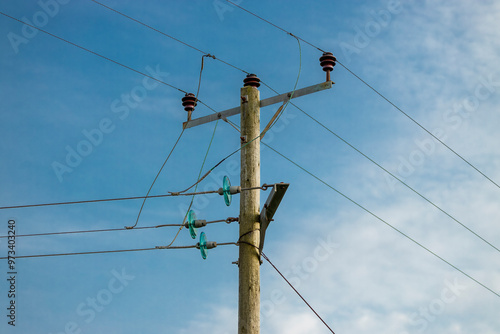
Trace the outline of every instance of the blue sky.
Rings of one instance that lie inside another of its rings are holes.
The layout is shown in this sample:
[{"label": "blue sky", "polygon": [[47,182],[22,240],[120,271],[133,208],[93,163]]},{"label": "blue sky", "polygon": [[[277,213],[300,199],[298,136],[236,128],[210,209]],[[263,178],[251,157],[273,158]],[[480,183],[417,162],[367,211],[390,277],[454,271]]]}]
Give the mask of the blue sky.
[{"label": "blue sky", "polygon": [[[1,70],[0,155],[0,206],[134,196],[144,196],[181,131],[186,114],[181,105],[182,93],[78,48],[0,15]],[[438,1],[288,1],[254,2],[238,1],[244,7],[333,54],[342,62],[495,182],[500,183],[499,133],[500,75],[497,64],[500,51],[499,6],[498,2]],[[287,182],[291,185],[267,233],[265,251],[336,333],[499,333],[500,324],[497,314],[499,298],[269,149],[261,146],[261,183]],[[7,279],[0,280],[1,333],[191,333],[197,331],[233,333],[237,330],[237,246],[222,246],[210,251],[205,261],[196,249],[18,259],[16,327],[7,325]],[[338,64],[332,73],[333,89],[293,100],[296,105],[496,247],[500,247],[498,223],[500,190]],[[497,293],[500,293],[500,254],[291,105],[263,141]],[[103,3],[257,76],[281,94],[293,89],[300,68],[299,88],[325,81],[318,59],[322,53],[272,26],[223,1],[107,1]],[[195,94],[203,54],[89,1],[8,1],[0,5],[0,12],[40,25],[49,32],[144,73],[153,73],[169,84]],[[6,235],[8,219],[15,219],[17,234],[115,228],[134,224],[142,201],[117,202],[0,210],[0,235]],[[16,247],[19,255],[144,248],[169,244],[176,232],[175,228],[17,238]],[[267,263],[261,265],[261,332],[328,333],[328,331]],[[184,189],[196,181],[216,123],[186,130],[150,193],[155,195]],[[237,106],[245,74],[212,58],[205,58],[199,98],[217,112]],[[181,223],[190,197],[150,199],[145,204],[138,226]],[[219,195],[196,196],[193,207],[200,219],[215,220],[238,216],[239,199],[236,195],[228,208]],[[203,172],[239,147],[239,133],[222,121],[217,127]],[[212,172],[197,189],[210,190],[220,187],[225,174],[235,186],[239,183],[239,155],[233,156]],[[238,224],[219,223],[202,229],[211,241],[232,242],[238,239]],[[261,109],[262,129],[279,106],[275,105]],[[187,231],[182,229],[174,245],[194,245]],[[199,103],[192,117],[209,115],[212,111]],[[0,257],[8,254],[5,237],[0,240]],[[276,95],[261,85],[261,99]],[[71,151],[87,152],[79,158],[66,158]],[[7,262],[1,260],[1,277],[7,277]],[[65,173],[53,169],[65,165]],[[269,192],[261,193],[262,204]],[[238,115],[230,119],[239,125]]]}]

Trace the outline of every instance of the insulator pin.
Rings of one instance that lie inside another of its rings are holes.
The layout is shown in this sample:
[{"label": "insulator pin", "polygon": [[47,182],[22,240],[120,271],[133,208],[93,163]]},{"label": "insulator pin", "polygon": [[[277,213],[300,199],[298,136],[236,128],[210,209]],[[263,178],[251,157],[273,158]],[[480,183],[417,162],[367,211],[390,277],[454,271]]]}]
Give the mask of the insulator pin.
[{"label": "insulator pin", "polygon": [[326,52],[318,59],[320,60],[320,64],[322,67],[323,71],[325,71],[327,75],[327,80],[325,81],[330,81],[330,73],[333,69],[336,64],[336,57],[330,52]]},{"label": "insulator pin", "polygon": [[190,112],[194,111],[195,108],[197,104],[197,99],[193,93],[187,93],[182,99],[182,104],[184,107],[185,111]]},{"label": "insulator pin", "polygon": [[248,74],[244,80],[243,80],[245,88],[246,86],[250,86],[258,88],[260,85],[260,79],[254,74]]}]

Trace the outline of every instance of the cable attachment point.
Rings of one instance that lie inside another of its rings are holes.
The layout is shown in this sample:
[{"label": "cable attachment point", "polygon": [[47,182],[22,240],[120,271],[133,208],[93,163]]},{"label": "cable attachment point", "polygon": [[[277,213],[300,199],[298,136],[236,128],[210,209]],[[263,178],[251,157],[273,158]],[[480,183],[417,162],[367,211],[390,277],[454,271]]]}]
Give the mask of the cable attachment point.
[{"label": "cable attachment point", "polygon": [[200,249],[201,254],[203,259],[206,259],[207,257],[207,250],[210,249],[217,247],[217,243],[214,241],[208,241],[204,232],[202,232],[200,236],[200,241],[196,244],[196,248]]},{"label": "cable attachment point", "polygon": [[336,64],[337,59],[336,58],[331,52],[324,52],[322,56],[319,58],[320,62],[320,64],[325,72],[326,72],[326,82],[331,81],[330,77],[330,73],[333,69]]},{"label": "cable attachment point", "polygon": [[236,194],[241,192],[241,187],[239,186],[231,186],[229,178],[226,176],[224,176],[223,181],[223,187],[218,189],[218,194],[224,196],[224,200],[227,206],[230,206],[233,193],[234,194]]},{"label": "cable attachment point", "polygon": [[263,184],[261,188],[264,192],[265,191],[270,187],[272,187],[275,185],[273,184],[269,185],[267,184]]},{"label": "cable attachment point", "polygon": [[200,228],[206,226],[207,224],[206,220],[198,219],[197,218],[195,212],[191,209],[188,213],[187,220],[184,224],[184,226],[188,228],[192,239],[195,239],[197,235],[197,228]]},{"label": "cable attachment point", "polygon": [[[231,195],[241,193],[241,186],[230,186],[228,191]],[[225,191],[227,191],[222,188],[219,188],[218,190],[218,194],[220,195],[224,195]]]},{"label": "cable attachment point", "polygon": [[198,99],[196,97],[193,93],[186,93],[186,94],[182,99],[182,104],[184,107],[185,111],[189,112],[188,113],[188,117],[187,121],[189,122],[191,119],[192,112],[193,112],[197,104]]},{"label": "cable attachment point", "polygon": [[239,221],[239,218],[237,217],[229,217],[224,221],[228,224],[230,224],[230,223]]}]

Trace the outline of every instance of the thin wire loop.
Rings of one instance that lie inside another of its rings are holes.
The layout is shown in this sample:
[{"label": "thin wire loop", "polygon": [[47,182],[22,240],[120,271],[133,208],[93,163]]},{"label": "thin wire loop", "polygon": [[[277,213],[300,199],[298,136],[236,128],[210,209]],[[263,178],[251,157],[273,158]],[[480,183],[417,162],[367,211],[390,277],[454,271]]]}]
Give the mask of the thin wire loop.
[{"label": "thin wire loop", "polygon": [[143,201],[134,225],[132,226],[125,226],[126,229],[131,229],[137,226],[138,222],[144,206],[147,198],[155,183],[162,171],[167,162],[175,149],[181,138],[185,130],[184,127],[171,150],[166,158],[163,163],[152,183]]},{"label": "thin wire loop", "polygon": [[448,261],[442,257],[400,230],[365,207],[343,193],[328,183],[311,172],[289,158],[285,156],[267,144],[262,143],[277,154],[303,171],[332,190],[352,203],[381,222],[383,223],[421,248],[459,272],[498,297],[500,297],[500,294],[496,292]]}]

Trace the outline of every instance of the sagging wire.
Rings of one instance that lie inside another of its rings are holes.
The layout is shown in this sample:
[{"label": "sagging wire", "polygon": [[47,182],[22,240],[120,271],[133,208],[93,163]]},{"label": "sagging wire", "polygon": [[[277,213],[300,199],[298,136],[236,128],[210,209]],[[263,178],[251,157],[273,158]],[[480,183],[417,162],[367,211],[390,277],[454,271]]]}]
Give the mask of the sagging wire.
[{"label": "sagging wire", "polygon": [[[140,227],[137,227],[133,229],[116,228],[108,229],[85,230],[73,231],[51,232],[42,233],[24,234],[15,236],[16,238],[23,237],[46,236],[58,235],[75,234],[91,233],[100,232],[128,231],[133,230],[151,229],[167,227],[178,227],[182,224],[162,224],[160,225]],[[210,221],[207,221],[206,224],[211,224],[223,222],[230,224],[230,223],[238,220],[238,218],[233,217],[229,217],[226,219]],[[1,238],[8,238],[8,235],[4,235],[0,237]]]},{"label": "sagging wire", "polygon": [[[176,146],[185,130],[184,126],[178,139],[173,148],[167,157],[159,171],[150,187],[146,196],[148,196],[162,170]],[[209,54],[201,56],[201,65],[197,90],[195,97],[196,100],[198,100],[199,93],[201,85],[202,75],[204,67],[204,57],[213,57],[215,60],[215,57]],[[146,197],[143,202],[139,211],[138,216],[134,225],[125,228],[131,229],[137,226],[138,221],[142,212],[142,210],[146,201]],[[202,168],[204,164],[211,146],[214,137],[218,122],[216,122],[211,140],[205,156],[205,160],[203,161]],[[199,174],[198,181],[196,185],[201,182]],[[188,115],[188,120],[190,120],[190,115]],[[192,203],[194,198],[194,194],[191,202]],[[184,223],[187,216],[187,212],[184,221]],[[186,191],[190,189],[189,187]],[[201,175],[201,169],[200,172]],[[196,193],[196,187],[195,190]]]},{"label": "sagging wire", "polygon": [[[145,251],[165,249],[182,249],[197,248],[197,245],[189,245],[187,246],[180,246],[158,247],[151,248],[131,249],[115,250],[99,251],[77,252],[67,253],[47,254],[25,255],[16,255],[16,259],[25,258],[29,258],[52,257],[59,256],[82,255],[103,254],[110,253],[133,252],[141,251]],[[231,242],[226,242],[222,243],[217,243],[217,246],[235,245],[237,243]],[[9,257],[0,257],[0,260],[7,260]]]},{"label": "sagging wire", "polygon": [[175,149],[181,138],[185,130],[184,127],[171,150],[166,158],[163,163],[152,183],[144,199],[140,209],[134,225],[132,226],[125,226],[126,229],[132,229],[137,226],[139,219],[146,201],[149,195],[149,194],[167,162]]},{"label": "sagging wire", "polygon": [[[197,181],[193,186],[195,186],[194,192],[196,192],[198,186],[201,181],[202,180],[207,177],[210,171],[211,173],[211,170],[208,172],[202,177],[201,176],[202,171],[209,153],[211,147],[216,131],[218,123],[218,119],[215,124],[211,139],[210,140],[204,159],[201,166],[197,180]],[[176,234],[172,240],[168,245],[167,247],[170,247],[175,241],[180,233],[180,232],[184,227],[184,225],[181,225]],[[194,201],[194,194],[191,199],[190,203],[183,220],[183,224],[185,223],[186,219]],[[192,188],[192,186],[191,185],[188,189],[188,190]],[[201,81],[201,77],[200,75],[200,79]]]}]

